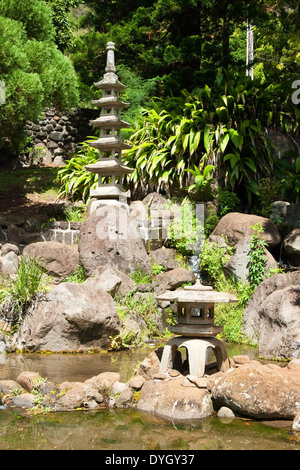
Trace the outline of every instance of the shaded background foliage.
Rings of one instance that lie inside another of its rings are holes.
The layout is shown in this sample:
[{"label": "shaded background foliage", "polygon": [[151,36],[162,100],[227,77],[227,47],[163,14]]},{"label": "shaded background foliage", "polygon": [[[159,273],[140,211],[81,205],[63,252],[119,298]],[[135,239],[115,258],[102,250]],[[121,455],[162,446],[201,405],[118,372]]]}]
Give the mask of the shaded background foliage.
[{"label": "shaded background foliage", "polygon": [[[299,0],[254,0],[247,2],[220,0],[104,0],[23,0],[0,0],[0,78],[7,84],[7,104],[0,107],[0,135],[1,155],[9,151],[17,152],[24,143],[22,131],[26,119],[36,120],[47,105],[66,110],[74,106],[90,106],[91,100],[100,95],[93,85],[102,76],[106,62],[106,42],[112,39],[116,45],[118,74],[122,82],[129,85],[123,98],[132,104],[125,116],[133,127],[122,136],[131,140],[134,150],[125,155],[126,162],[136,170],[127,185],[137,184],[168,192],[183,188],[189,195],[206,199],[214,196],[214,182],[237,193],[251,205],[259,195],[258,184],[272,175],[282,182],[282,191],[296,202],[299,198],[299,157],[294,155],[284,162],[275,159],[265,129],[275,129],[293,136],[298,134],[299,108],[291,103],[291,83],[300,77]],[[246,40],[247,22],[254,27],[254,81],[245,78]],[[83,152],[84,146],[79,149],[78,160],[90,157]],[[78,173],[79,182],[74,188],[84,187],[84,178]],[[76,160],[68,168],[79,167]],[[204,173],[206,164],[211,166]]]}]

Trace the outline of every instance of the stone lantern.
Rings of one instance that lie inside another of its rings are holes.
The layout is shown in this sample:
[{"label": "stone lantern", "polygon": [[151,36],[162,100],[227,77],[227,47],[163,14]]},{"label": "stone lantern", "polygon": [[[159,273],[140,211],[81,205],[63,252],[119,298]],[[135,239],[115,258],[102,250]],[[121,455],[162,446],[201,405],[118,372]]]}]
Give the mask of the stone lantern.
[{"label": "stone lantern", "polygon": [[116,73],[114,53],[115,47],[114,42],[107,42],[107,64],[105,70],[104,78],[100,81],[94,84],[99,89],[103,90],[102,98],[93,101],[93,104],[101,109],[101,116],[95,120],[90,121],[91,125],[95,126],[100,128],[100,137],[95,141],[89,142],[89,146],[99,149],[99,161],[94,164],[87,165],[86,169],[91,172],[98,174],[98,185],[96,189],[90,191],[90,196],[98,200],[126,200],[130,195],[130,191],[124,191],[122,184],[122,177],[126,174],[131,174],[134,170],[121,163],[122,151],[132,147],[121,140],[121,129],[130,127],[130,124],[124,121],[120,117],[120,111],[130,106],[119,99],[119,92],[125,90],[126,86],[119,82]]},{"label": "stone lantern", "polygon": [[233,303],[238,302],[237,298],[230,294],[214,291],[211,286],[203,286],[198,279],[195,285],[191,286],[186,286],[182,289],[174,291],[167,291],[156,298],[160,301],[168,301],[177,303],[177,324],[173,325],[169,327],[170,331],[176,335],[181,335],[173,337],[166,345],[163,351],[160,368],[160,372],[165,373],[170,369],[174,368],[174,362],[178,359],[177,348],[186,348],[190,375],[198,377],[204,377],[208,347],[215,353],[218,370],[226,370],[229,366],[226,348],[223,342],[215,337],[218,334],[223,331],[223,327],[219,327],[214,324],[214,309],[216,303]]}]

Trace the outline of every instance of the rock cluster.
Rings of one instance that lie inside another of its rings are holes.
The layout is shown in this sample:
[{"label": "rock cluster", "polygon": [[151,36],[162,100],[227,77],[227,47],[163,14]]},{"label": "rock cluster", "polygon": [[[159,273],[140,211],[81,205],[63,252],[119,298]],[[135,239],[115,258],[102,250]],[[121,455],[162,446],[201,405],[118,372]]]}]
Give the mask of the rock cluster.
[{"label": "rock cluster", "polygon": [[33,141],[34,146],[32,158],[35,160],[35,163],[47,165],[53,164],[59,166],[64,164],[67,156],[76,151],[76,144],[85,140],[86,136],[90,134],[90,129],[89,120],[96,116],[94,109],[73,109],[67,116],[59,113],[54,109],[46,109],[42,119],[37,123],[27,121],[25,129]]},{"label": "rock cluster", "polygon": [[126,408],[135,407],[140,411],[154,414],[168,419],[185,420],[205,418],[217,413],[220,418],[231,419],[235,417],[244,417],[260,420],[291,420],[294,431],[299,431],[300,412],[299,408],[300,398],[300,360],[292,360],[286,366],[281,367],[273,363],[263,364],[246,356],[233,356],[230,360],[231,367],[225,372],[211,373],[200,378],[189,375],[183,376],[176,370],[170,370],[164,374],[159,373],[159,363],[162,350],[159,348],[150,354],[140,365],[135,375],[127,383],[120,382],[120,374],[115,372],[104,372],[83,382],[65,382],[58,385],[50,382],[33,372],[22,372],[16,380],[0,380],[0,399],[5,406],[46,409],[57,411],[80,409],[98,409],[107,407]]}]

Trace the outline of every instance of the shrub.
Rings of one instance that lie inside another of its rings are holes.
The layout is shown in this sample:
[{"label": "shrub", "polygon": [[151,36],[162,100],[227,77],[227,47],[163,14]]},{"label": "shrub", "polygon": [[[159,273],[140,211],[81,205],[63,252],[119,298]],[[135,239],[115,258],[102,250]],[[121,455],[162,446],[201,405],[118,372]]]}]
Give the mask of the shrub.
[{"label": "shrub", "polygon": [[19,150],[22,146],[26,138],[23,131],[26,120],[36,121],[45,107],[54,106],[58,109],[65,110],[77,105],[79,99],[77,82],[77,78],[70,62],[57,48],[55,44],[55,30],[52,24],[52,11],[45,1],[39,0],[25,0],[21,2],[14,0],[0,0],[0,79],[5,83],[6,91],[6,103],[0,106],[0,118],[1,122],[0,135],[0,148],[4,145],[14,151]]},{"label": "shrub", "polygon": [[19,263],[17,273],[15,277],[1,273],[0,284],[0,315],[8,322],[14,324],[19,323],[22,319],[24,310],[28,303],[32,301],[37,293],[45,289],[43,278],[44,270],[41,266],[36,258],[30,258],[21,257]]}]

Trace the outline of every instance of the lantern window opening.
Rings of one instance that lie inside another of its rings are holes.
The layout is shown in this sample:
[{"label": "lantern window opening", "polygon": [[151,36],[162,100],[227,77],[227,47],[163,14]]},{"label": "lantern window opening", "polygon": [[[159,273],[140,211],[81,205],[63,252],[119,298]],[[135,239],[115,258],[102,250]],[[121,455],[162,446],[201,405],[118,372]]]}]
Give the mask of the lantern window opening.
[{"label": "lantern window opening", "polygon": [[204,317],[204,309],[199,307],[192,307],[191,310],[191,317],[197,317],[203,319]]},{"label": "lantern window opening", "polygon": [[213,307],[209,307],[207,310],[207,318],[212,319],[214,318],[214,309]]},{"label": "lantern window opening", "polygon": [[184,307],[178,307],[178,316],[183,317],[183,318],[186,317],[186,311]]}]

